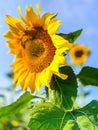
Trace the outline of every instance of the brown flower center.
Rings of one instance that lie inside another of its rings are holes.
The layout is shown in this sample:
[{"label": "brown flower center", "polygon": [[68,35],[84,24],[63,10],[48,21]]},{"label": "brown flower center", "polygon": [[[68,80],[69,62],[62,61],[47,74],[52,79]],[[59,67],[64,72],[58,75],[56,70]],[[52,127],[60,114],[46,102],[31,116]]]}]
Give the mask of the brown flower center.
[{"label": "brown flower center", "polygon": [[27,39],[24,45],[24,51],[23,58],[24,56],[24,61],[28,69],[32,72],[37,72],[35,73],[41,72],[41,71],[49,66],[53,60],[55,53],[56,48],[55,48],[51,39],[48,33],[41,28],[35,28],[34,32],[30,31],[32,32],[28,32],[28,34],[30,38],[28,41]]},{"label": "brown flower center", "polygon": [[25,46],[26,50],[27,53],[30,58],[35,59],[39,57],[44,53],[45,49],[43,45],[43,42],[39,39],[35,39],[33,40],[29,40],[27,41]]},{"label": "brown flower center", "polygon": [[75,56],[79,58],[82,57],[83,53],[83,50],[78,50],[76,51],[75,52]]}]

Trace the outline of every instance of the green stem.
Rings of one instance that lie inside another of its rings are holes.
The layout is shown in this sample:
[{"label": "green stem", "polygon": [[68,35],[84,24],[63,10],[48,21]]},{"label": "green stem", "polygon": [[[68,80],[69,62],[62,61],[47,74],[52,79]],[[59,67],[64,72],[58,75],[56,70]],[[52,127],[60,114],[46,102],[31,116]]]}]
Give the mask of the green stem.
[{"label": "green stem", "polygon": [[[81,107],[85,105],[84,97],[85,99],[84,89],[83,85],[79,82],[79,88],[80,92],[79,96],[80,100],[80,105]],[[83,66],[79,65],[77,67],[78,74]]]},{"label": "green stem", "polygon": [[82,85],[80,87],[80,105],[81,107],[85,105],[84,98],[85,97],[84,93],[84,89]]}]

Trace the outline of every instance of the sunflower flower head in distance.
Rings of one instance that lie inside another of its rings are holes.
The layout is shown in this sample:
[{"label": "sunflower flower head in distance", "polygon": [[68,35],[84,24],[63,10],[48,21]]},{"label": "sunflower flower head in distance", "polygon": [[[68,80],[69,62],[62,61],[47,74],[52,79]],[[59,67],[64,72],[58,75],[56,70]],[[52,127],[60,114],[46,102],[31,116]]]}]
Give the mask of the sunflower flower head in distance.
[{"label": "sunflower flower head in distance", "polygon": [[7,44],[10,49],[9,53],[15,54],[15,58],[12,64],[10,65],[13,67],[14,77],[14,83],[17,85],[21,84],[20,85],[23,90],[25,90],[29,87],[32,93],[36,87],[37,90],[39,90],[42,84],[48,87],[50,87],[50,83],[52,75],[54,74],[58,76],[63,79],[67,79],[67,75],[65,75],[59,72],[59,65],[66,65],[66,63],[65,59],[63,55],[63,52],[70,49],[73,46],[69,42],[58,35],[56,35],[56,32],[60,24],[60,20],[55,19],[55,14],[49,13],[48,12],[41,16],[40,15],[40,7],[38,3],[36,6],[37,13],[35,13],[32,7],[33,6],[26,7],[26,10],[25,17],[23,17],[21,11],[20,7],[19,5],[18,10],[21,20],[18,19],[8,15],[6,15],[5,21],[8,25],[10,29],[10,31],[4,33],[4,38],[5,36],[8,40],[7,39]]},{"label": "sunflower flower head in distance", "polygon": [[70,49],[69,53],[72,65],[73,64],[84,64],[87,59],[89,54],[90,54],[90,49],[86,46],[78,44],[74,44],[72,48],[73,49]]}]

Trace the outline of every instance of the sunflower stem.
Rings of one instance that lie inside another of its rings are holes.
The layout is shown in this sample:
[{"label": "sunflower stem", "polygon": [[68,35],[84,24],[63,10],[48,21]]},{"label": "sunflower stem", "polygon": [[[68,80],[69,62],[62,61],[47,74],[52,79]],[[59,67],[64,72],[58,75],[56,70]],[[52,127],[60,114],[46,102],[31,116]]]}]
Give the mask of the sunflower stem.
[{"label": "sunflower stem", "polygon": [[[79,104],[81,107],[85,105],[84,96],[85,98],[84,89],[83,85],[79,82],[79,90],[80,92],[79,96],[80,100],[80,104]],[[78,65],[77,68],[78,74],[80,72],[82,67],[84,67],[82,65]]]}]

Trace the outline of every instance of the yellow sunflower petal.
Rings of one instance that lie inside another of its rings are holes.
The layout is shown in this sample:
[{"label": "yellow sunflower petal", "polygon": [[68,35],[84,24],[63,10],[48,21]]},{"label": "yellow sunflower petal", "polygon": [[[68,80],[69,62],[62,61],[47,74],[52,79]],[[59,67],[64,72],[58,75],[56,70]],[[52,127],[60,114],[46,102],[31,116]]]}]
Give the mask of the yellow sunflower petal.
[{"label": "yellow sunflower petal", "polygon": [[34,73],[33,73],[29,83],[29,85],[31,93],[33,93],[35,89],[36,86],[35,85],[36,74]]},{"label": "yellow sunflower petal", "polygon": [[9,26],[9,27],[12,32],[13,33],[18,36],[19,36],[19,30],[17,28],[10,25]]},{"label": "yellow sunflower petal", "polygon": [[[19,77],[16,85],[17,85],[23,81],[24,81],[24,85],[25,84],[25,80],[27,77],[29,73],[27,72],[29,71],[26,71],[22,73],[20,77]],[[22,90],[24,87],[25,86],[22,86]],[[15,76],[17,75],[16,73]]]},{"label": "yellow sunflower petal", "polygon": [[70,48],[68,49],[72,48],[72,44],[69,43],[67,39],[66,41],[63,37],[56,35],[54,35],[51,37],[55,47],[58,49],[63,47]]},{"label": "yellow sunflower petal", "polygon": [[54,15],[54,14],[49,13],[45,13],[42,17],[41,19],[42,25],[45,31],[48,27],[49,23],[51,19]]},{"label": "yellow sunflower petal", "polygon": [[[14,72],[16,72],[22,68],[25,68],[23,66],[25,65],[21,62],[21,58],[15,58],[13,63],[9,66],[14,67],[15,67],[14,70]],[[17,63],[17,67],[16,65]]]},{"label": "yellow sunflower petal", "polygon": [[38,73],[36,74],[35,85],[37,90],[39,93],[40,88],[42,84],[39,77],[40,77],[40,73]]},{"label": "yellow sunflower petal", "polygon": [[40,6],[39,4],[38,4],[36,4],[36,9],[39,16],[40,16],[40,11],[41,13]]},{"label": "yellow sunflower petal", "polygon": [[30,73],[27,77],[24,84],[23,90],[24,90],[28,89],[26,88],[29,87],[30,82],[31,78],[35,78],[32,76],[34,75]]},{"label": "yellow sunflower petal", "polygon": [[18,8],[18,12],[20,17],[24,23],[28,25],[28,23],[22,15],[21,9],[19,5]]},{"label": "yellow sunflower petal", "polygon": [[[7,45],[10,49],[10,51],[8,52],[15,54],[19,54],[20,46],[20,45],[15,43],[19,42],[16,40],[9,40],[8,42],[7,40]],[[14,42],[15,44],[12,43]]]},{"label": "yellow sunflower petal", "polygon": [[19,37],[10,31],[8,32],[6,32],[2,35],[5,37],[10,39],[17,38]]},{"label": "yellow sunflower petal", "polygon": [[37,16],[34,11],[31,5],[29,8],[27,5],[26,10],[26,20],[31,20],[29,21],[33,20],[30,18],[35,18],[33,19],[34,21]]},{"label": "yellow sunflower petal", "polygon": [[51,78],[53,74],[50,70],[50,68],[46,68],[48,69],[43,70],[40,75],[40,80],[45,86],[50,87],[50,84]]},{"label": "yellow sunflower petal", "polygon": [[52,35],[56,34],[56,32],[60,24],[60,20],[51,20],[53,21],[49,24],[47,29],[49,34]]},{"label": "yellow sunflower petal", "polygon": [[23,79],[21,82],[20,80],[20,84],[22,91],[24,87],[24,83],[25,83]]},{"label": "yellow sunflower petal", "polygon": [[21,21],[8,15],[6,15],[5,22],[9,25],[10,25],[15,28],[19,30],[25,31],[23,30],[25,30],[25,26],[21,23]]},{"label": "yellow sunflower petal", "polygon": [[56,75],[64,80],[68,78],[68,76],[64,74],[60,73],[53,72],[56,74],[54,75]]},{"label": "yellow sunflower petal", "polygon": [[58,65],[58,60],[56,59],[54,59],[50,66],[50,70],[53,72],[58,72],[59,68],[58,70],[59,63]]},{"label": "yellow sunflower petal", "polygon": [[68,78],[67,77],[67,75],[63,74],[62,75],[59,71],[59,66],[60,64],[65,65],[66,65],[66,61],[64,61],[64,58],[62,62],[60,59],[60,57],[56,56],[55,56],[53,61],[50,66],[50,68],[51,72],[55,74],[61,78],[64,79]]},{"label": "yellow sunflower petal", "polygon": [[56,56],[55,60],[58,64],[59,65],[67,65],[67,63],[65,57],[62,55],[56,55],[55,58]]},{"label": "yellow sunflower petal", "polygon": [[70,50],[69,49],[68,47],[63,47],[61,48],[56,50],[56,54],[58,55],[62,55],[62,52],[63,54],[66,50]]},{"label": "yellow sunflower petal", "polygon": [[17,81],[16,87],[17,85],[18,87],[19,82],[17,82],[18,79],[23,73],[25,73],[24,69],[20,69],[22,70],[20,71],[16,74],[15,75],[13,83],[15,84]]},{"label": "yellow sunflower petal", "polygon": [[28,7],[27,5],[26,10],[26,20],[28,21],[29,25],[34,26],[32,25],[39,26],[40,25],[40,21],[39,16],[37,16],[32,7],[33,6]]}]

